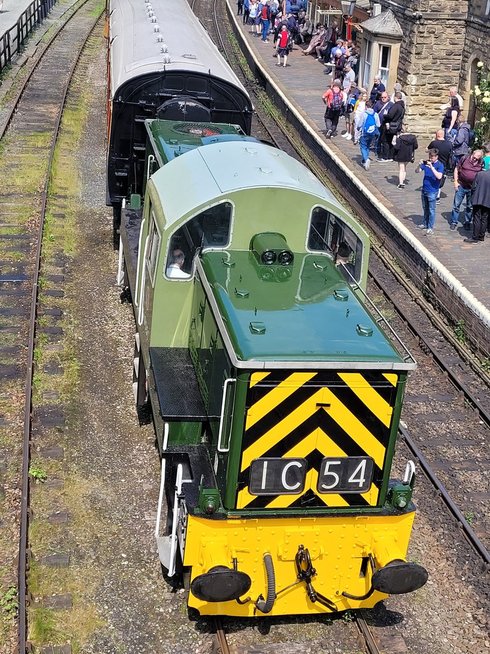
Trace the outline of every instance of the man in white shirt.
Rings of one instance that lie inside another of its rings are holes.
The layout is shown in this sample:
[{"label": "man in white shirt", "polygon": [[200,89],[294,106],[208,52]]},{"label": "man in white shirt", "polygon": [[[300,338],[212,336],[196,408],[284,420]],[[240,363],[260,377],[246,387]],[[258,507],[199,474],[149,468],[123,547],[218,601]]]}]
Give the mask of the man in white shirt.
[{"label": "man in white shirt", "polygon": [[166,276],[173,279],[188,279],[191,275],[182,270],[185,259],[184,253],[180,249],[176,249],[172,251],[171,262],[167,267],[166,272]]}]

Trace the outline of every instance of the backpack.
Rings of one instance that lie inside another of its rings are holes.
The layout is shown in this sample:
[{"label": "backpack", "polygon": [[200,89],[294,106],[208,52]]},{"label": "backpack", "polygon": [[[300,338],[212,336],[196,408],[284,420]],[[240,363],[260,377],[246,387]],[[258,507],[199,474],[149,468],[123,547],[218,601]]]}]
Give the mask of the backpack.
[{"label": "backpack", "polygon": [[375,117],[375,113],[368,113],[363,126],[363,134],[367,136],[375,135],[379,135],[379,130],[376,124]]},{"label": "backpack", "polygon": [[341,92],[335,93],[334,91],[332,95],[331,105],[331,109],[336,110],[341,110],[343,106],[343,97]]},{"label": "backpack", "polygon": [[357,101],[357,98],[354,96],[352,96],[348,99],[346,111],[348,114],[353,112],[354,110],[355,105]]},{"label": "backpack", "polygon": [[474,129],[470,127],[469,132],[468,145],[470,149],[473,147],[475,140],[476,134]]}]

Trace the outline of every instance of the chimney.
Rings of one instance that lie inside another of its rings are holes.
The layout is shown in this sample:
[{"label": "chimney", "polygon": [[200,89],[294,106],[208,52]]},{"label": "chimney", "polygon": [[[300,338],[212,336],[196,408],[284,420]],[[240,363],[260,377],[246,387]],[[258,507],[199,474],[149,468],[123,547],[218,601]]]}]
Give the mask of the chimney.
[{"label": "chimney", "polygon": [[377,2],[373,2],[372,5],[372,9],[371,16],[374,17],[378,16],[381,12],[381,4]]}]

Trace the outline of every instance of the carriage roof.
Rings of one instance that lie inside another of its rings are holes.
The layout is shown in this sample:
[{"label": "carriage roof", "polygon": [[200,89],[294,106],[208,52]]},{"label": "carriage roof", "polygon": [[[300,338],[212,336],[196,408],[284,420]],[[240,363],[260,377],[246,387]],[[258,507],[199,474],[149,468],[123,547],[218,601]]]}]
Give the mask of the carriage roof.
[{"label": "carriage roof", "polygon": [[[151,22],[148,11],[149,4],[141,0],[119,0],[110,4],[111,90],[113,98],[118,89],[126,82],[136,77],[150,73],[168,71],[184,71],[213,76],[237,88],[248,97],[247,93],[238,79],[221,55],[196,17],[185,0],[152,0],[151,7],[157,22]],[[156,25],[160,30],[155,33]]]}]

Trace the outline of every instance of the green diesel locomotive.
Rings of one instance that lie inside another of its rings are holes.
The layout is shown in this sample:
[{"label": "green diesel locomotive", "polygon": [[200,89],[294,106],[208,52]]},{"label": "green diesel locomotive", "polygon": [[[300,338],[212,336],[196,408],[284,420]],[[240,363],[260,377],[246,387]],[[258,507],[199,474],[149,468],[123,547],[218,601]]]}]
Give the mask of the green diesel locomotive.
[{"label": "green diesel locomotive", "polygon": [[236,616],[310,614],[373,606],[389,594],[414,591],[428,579],[424,567],[405,561],[416,507],[411,503],[415,468],[410,461],[403,480],[392,480],[390,475],[407,374],[416,363],[370,302],[365,293],[369,252],[369,236],[329,191],[304,166],[281,151],[244,135],[239,127],[212,123],[146,120],[145,196],[133,195],[122,211],[119,281],[133,302],[136,324],[133,389],[139,411],[151,409],[162,465],[160,496],[155,534],[161,561],[169,576],[183,576],[189,583],[188,604],[202,614]]}]

